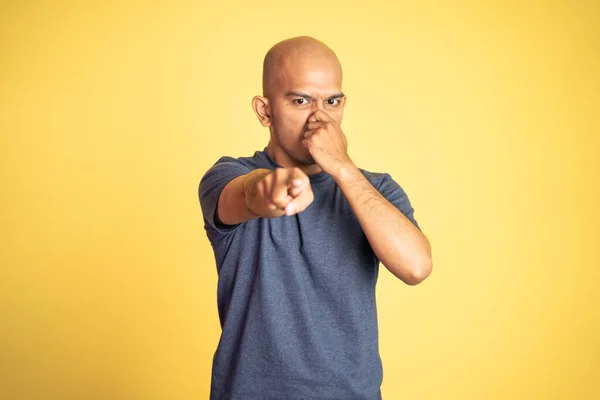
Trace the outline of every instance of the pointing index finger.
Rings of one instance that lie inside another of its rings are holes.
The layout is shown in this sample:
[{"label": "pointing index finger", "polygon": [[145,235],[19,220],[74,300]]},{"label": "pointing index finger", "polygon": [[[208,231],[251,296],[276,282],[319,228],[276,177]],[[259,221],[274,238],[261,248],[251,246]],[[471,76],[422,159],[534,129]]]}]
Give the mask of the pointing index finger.
[{"label": "pointing index finger", "polygon": [[288,177],[288,183],[289,193],[295,198],[299,193],[303,191],[306,186],[307,186],[308,178],[302,171],[298,169],[293,169]]},{"label": "pointing index finger", "polygon": [[306,181],[308,177],[301,170],[297,168],[294,168],[288,177],[288,182],[290,186],[299,187],[297,186],[302,186],[302,184]]}]

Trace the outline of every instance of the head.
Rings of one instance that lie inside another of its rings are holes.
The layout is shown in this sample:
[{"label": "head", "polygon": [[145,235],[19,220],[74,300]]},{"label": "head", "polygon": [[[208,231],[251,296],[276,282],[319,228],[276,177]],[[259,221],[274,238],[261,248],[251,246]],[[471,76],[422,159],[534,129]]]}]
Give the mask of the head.
[{"label": "head", "polygon": [[314,166],[314,161],[302,142],[308,119],[313,112],[320,109],[328,114],[340,124],[346,99],[342,92],[342,69],[335,53],[323,43],[310,37],[296,37],[278,43],[269,50],[264,60],[263,71],[263,95],[254,97],[252,106],[262,125],[270,128],[269,152],[281,166]]}]

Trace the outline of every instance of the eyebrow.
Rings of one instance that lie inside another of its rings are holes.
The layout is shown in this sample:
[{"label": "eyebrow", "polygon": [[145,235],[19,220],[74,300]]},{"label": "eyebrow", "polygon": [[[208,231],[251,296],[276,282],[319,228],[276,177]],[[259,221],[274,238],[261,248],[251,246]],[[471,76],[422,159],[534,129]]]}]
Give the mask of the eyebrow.
[{"label": "eyebrow", "polygon": [[[287,98],[288,97],[293,97],[291,96],[301,97],[310,100],[315,100],[309,95],[301,92],[295,91],[291,91],[286,93]],[[326,99],[335,99],[340,98],[346,96],[344,94],[340,92],[329,97]]]}]

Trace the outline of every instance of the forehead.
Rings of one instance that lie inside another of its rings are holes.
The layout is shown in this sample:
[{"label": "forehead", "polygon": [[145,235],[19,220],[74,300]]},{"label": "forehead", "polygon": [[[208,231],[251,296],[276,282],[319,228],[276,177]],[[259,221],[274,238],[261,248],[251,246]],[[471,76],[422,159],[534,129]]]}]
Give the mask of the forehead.
[{"label": "forehead", "polygon": [[278,69],[277,90],[284,92],[292,90],[326,94],[330,92],[340,92],[342,84],[342,72],[338,62],[332,59],[313,57],[288,57],[281,62]]}]

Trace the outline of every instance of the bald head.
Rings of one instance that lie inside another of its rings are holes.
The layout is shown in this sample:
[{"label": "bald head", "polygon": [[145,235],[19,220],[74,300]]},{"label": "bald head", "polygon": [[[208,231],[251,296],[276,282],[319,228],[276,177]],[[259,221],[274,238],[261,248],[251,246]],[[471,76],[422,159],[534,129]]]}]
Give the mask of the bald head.
[{"label": "bald head", "polygon": [[263,78],[262,82],[263,90],[263,94],[266,98],[275,90],[286,82],[298,75],[312,69],[321,69],[330,70],[332,74],[338,75],[341,85],[342,71],[341,66],[337,57],[331,49],[319,40],[306,36],[302,36],[285,40],[274,45],[266,54],[263,65]]},{"label": "bald head", "polygon": [[306,134],[309,130],[309,118],[316,113],[325,114],[341,125],[346,98],[342,91],[342,69],[335,53],[328,46],[313,38],[304,36],[289,39],[278,43],[269,50],[264,59],[263,80],[263,96],[253,96],[252,106],[261,124],[270,130],[269,152],[278,164],[284,166],[303,166],[305,173],[317,173],[320,169],[304,142]]}]

